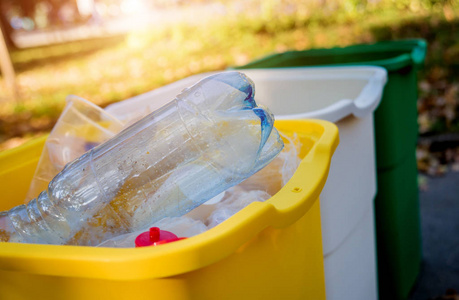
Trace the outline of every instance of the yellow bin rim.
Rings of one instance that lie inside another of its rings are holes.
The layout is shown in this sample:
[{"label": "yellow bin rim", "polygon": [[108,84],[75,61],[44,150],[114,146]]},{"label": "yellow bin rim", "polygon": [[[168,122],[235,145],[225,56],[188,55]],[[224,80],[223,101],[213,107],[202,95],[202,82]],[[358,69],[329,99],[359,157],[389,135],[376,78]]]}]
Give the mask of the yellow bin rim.
[{"label": "yellow bin rim", "polygon": [[[137,280],[166,277],[181,274],[202,268],[221,260],[233,253],[241,246],[269,226],[276,228],[283,228],[295,222],[308,211],[317,199],[326,181],[332,155],[338,144],[338,129],[333,123],[320,120],[285,120],[276,121],[275,125],[280,131],[288,132],[293,129],[314,139],[312,146],[306,154],[292,178],[276,195],[264,202],[255,202],[244,208],[222,224],[194,237],[156,247],[130,248],[105,248],[74,246],[4,243],[0,242],[0,270],[24,272],[42,275],[119,280]],[[12,151],[16,153],[21,150],[13,149],[0,154],[0,166]]]}]

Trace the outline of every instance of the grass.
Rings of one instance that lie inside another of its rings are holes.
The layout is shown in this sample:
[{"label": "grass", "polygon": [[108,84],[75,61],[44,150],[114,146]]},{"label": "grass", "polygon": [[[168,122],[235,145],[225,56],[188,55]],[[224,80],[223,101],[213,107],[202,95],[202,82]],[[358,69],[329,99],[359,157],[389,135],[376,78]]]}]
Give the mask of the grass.
[{"label": "grass", "polygon": [[[459,55],[457,33],[458,19],[457,10],[444,10],[452,5],[428,7],[419,0],[417,7],[410,7],[411,1],[393,2],[389,0],[366,4],[363,8],[359,1],[331,1],[331,6],[323,7],[292,0],[288,1],[274,1],[265,2],[247,1],[244,9],[228,6],[225,15],[216,17],[202,16],[208,21],[195,24],[177,22],[173,25],[135,32],[125,35],[13,51],[11,55],[17,74],[19,97],[16,102],[2,95],[8,95],[4,82],[0,79],[0,143],[15,137],[33,136],[50,130],[65,105],[65,97],[69,94],[76,94],[102,106],[137,95],[193,74],[213,70],[222,70],[230,66],[241,65],[267,54],[294,49],[299,50],[322,47],[340,46],[391,39],[414,37],[426,37],[435,51],[429,53],[428,70],[422,75],[427,79],[438,65],[442,71],[441,80],[446,80],[448,85],[458,82],[457,78],[453,80],[445,78],[450,74],[454,74],[456,68],[445,65],[444,49],[448,53],[446,59],[453,62]],[[432,116],[427,126],[429,131],[438,118]],[[431,91],[424,97],[431,99]],[[454,116],[451,127],[456,125]]]}]

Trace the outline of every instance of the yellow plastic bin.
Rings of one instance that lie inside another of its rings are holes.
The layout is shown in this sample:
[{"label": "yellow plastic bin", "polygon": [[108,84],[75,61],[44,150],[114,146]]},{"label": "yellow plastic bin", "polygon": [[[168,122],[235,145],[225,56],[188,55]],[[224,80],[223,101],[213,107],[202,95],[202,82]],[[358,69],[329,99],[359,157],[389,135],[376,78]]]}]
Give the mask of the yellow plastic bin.
[{"label": "yellow plastic bin", "polygon": [[[205,299],[325,299],[325,290],[321,234],[319,196],[327,178],[331,157],[338,144],[338,130],[331,122],[315,120],[276,121],[276,127],[286,133],[296,131],[302,143],[301,155],[302,161],[293,177],[278,193],[265,202],[257,202],[251,204],[226,221],[204,233],[188,239],[155,247],[124,249],[5,243],[0,243],[0,299]],[[26,187],[31,178],[45,139],[41,139],[17,149],[0,153],[0,187],[3,192],[0,207],[4,210],[23,203]]]}]

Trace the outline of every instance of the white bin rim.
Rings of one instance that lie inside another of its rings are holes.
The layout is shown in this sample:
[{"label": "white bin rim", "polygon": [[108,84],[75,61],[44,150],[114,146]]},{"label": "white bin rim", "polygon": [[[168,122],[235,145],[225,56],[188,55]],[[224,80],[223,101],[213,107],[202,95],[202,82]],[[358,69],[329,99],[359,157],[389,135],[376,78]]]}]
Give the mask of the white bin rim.
[{"label": "white bin rim", "polygon": [[[301,67],[266,69],[242,69],[237,71],[247,74],[255,83],[255,98],[258,103],[266,104],[257,95],[257,84],[273,82],[278,85],[294,81],[299,84],[310,81],[318,81],[329,82],[329,89],[333,89],[332,82],[340,82],[344,84],[350,80],[366,82],[360,89],[358,94],[347,98],[344,92],[342,97],[320,108],[286,114],[273,112],[277,119],[302,119],[306,118],[321,119],[332,122],[336,122],[350,115],[360,118],[364,117],[373,112],[378,106],[382,97],[383,88],[387,80],[387,72],[384,68],[376,66],[345,66],[333,67],[326,66],[322,67]],[[133,115],[138,114],[140,109],[151,112],[172,101],[181,90],[194,84],[204,77],[224,71],[203,73],[191,76],[143,94],[107,106],[105,110],[122,120],[127,119]],[[302,97],[298,96],[298,102]],[[336,92],[340,92],[338,87]]]},{"label": "white bin rim", "polygon": [[[377,108],[381,101],[383,89],[387,80],[387,72],[384,68],[375,66],[357,67],[319,67],[309,68],[303,67],[268,69],[260,69],[238,70],[250,76],[251,75],[260,81],[268,78],[288,80],[293,79],[306,81],[309,80],[326,80],[330,81],[351,80],[363,80],[367,82],[356,98],[345,97],[323,108],[294,114],[276,114],[276,119],[294,119],[317,118],[336,123],[338,121],[350,115],[360,118],[364,117],[371,113]],[[330,85],[330,89],[334,88]]]}]

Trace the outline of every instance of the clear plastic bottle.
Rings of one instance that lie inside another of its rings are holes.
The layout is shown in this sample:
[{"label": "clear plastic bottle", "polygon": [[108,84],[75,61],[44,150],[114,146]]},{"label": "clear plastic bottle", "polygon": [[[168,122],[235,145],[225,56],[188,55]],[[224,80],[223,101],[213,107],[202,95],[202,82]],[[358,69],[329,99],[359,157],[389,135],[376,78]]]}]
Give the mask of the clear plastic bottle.
[{"label": "clear plastic bottle", "polygon": [[282,150],[283,144],[273,124],[273,116],[267,109],[257,106],[254,100],[254,86],[250,79],[240,72],[225,72],[208,77],[182,92],[171,102],[132,125],[104,143],[94,148],[66,166],[50,183],[47,189],[26,205],[18,206],[7,212],[0,213],[0,241],[49,244],[95,245],[119,235],[142,229],[165,217],[181,216],[230,187],[239,183],[265,166]]}]

